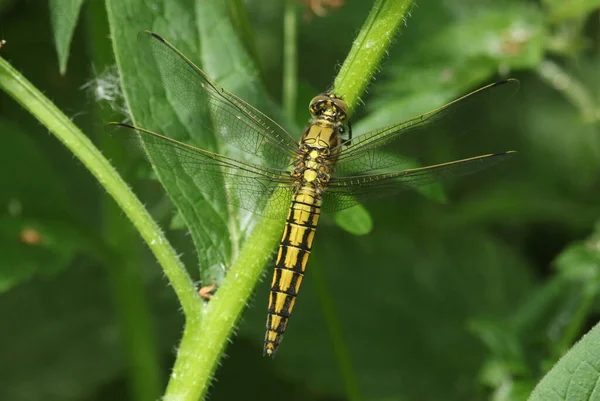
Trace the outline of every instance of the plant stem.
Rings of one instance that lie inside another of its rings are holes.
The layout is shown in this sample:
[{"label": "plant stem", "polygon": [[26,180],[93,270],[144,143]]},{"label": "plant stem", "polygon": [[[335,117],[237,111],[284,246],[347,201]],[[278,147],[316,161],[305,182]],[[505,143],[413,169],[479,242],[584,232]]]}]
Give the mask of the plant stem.
[{"label": "plant stem", "polygon": [[[164,389],[164,380],[157,349],[154,324],[148,303],[142,271],[139,241],[134,229],[124,216],[117,204],[107,197],[101,197],[102,222],[103,228],[102,233],[104,241],[113,251],[102,260],[108,272],[110,290],[126,352],[127,369],[130,398],[136,401],[157,400]],[[105,4],[100,1],[91,1],[85,6],[88,47],[94,70],[100,73],[107,70],[114,61],[112,54]],[[96,128],[95,134],[104,153],[120,171],[127,171],[126,166],[132,162],[128,152],[118,143],[100,128]],[[94,102],[92,110],[95,121],[106,122],[114,120],[114,113],[107,107],[102,108],[100,102]]]},{"label": "plant stem", "polygon": [[588,122],[594,122],[600,120],[600,106],[597,105],[591,93],[586,89],[584,85],[572,76],[556,63],[550,60],[545,60],[535,68],[540,77],[565,96],[574,106],[578,108],[584,120]]},{"label": "plant stem", "polygon": [[282,97],[284,114],[289,121],[295,121],[296,104],[297,96],[297,8],[295,0],[285,0],[284,21],[283,61],[283,92]]},{"label": "plant stem", "polygon": [[394,36],[398,31],[414,0],[376,0],[366,21],[354,42],[350,51],[335,80],[333,92],[343,97],[349,109],[350,116],[358,103],[360,97],[364,92],[379,66],[383,57],[391,44]]},{"label": "plant stem", "polygon": [[163,401],[195,401],[204,397],[209,387],[210,381],[236,324],[263,271],[265,264],[269,261],[279,239],[283,227],[280,221],[266,218],[262,218],[257,224],[241,251],[237,260],[227,273],[226,278],[204,310],[201,325],[198,316],[188,315],[185,330],[178,350],[177,359]]},{"label": "plant stem", "polygon": [[157,258],[179,299],[186,315],[199,315],[201,304],[195,290],[194,284],[161,230],[148,213],[139,200],[110,164],[88,138],[48,99],[29,82],[5,60],[0,57],[0,87],[34,116],[70,150],[88,169],[113,198],[132,222]]}]

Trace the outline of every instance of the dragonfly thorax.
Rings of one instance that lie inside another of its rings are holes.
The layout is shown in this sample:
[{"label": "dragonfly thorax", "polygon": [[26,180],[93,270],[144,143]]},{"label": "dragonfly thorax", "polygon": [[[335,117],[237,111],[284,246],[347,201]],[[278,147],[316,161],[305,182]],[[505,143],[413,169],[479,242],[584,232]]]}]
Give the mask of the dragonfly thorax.
[{"label": "dragonfly thorax", "polygon": [[[332,153],[330,149],[329,144],[321,143],[322,147],[310,145],[303,141],[298,151],[298,155],[294,163],[294,169],[291,175],[295,182],[297,190],[307,186],[312,188],[315,192],[315,196],[320,196],[329,181],[335,162],[335,157],[332,157]],[[319,144],[319,141],[309,137],[307,142],[315,144]],[[306,132],[310,132],[311,126]]]}]

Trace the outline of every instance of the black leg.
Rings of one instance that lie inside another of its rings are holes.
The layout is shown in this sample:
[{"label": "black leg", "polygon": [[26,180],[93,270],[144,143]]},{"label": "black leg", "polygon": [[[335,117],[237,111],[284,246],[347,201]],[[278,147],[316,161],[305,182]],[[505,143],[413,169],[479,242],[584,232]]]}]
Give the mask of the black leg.
[{"label": "black leg", "polygon": [[348,141],[351,141],[352,139],[352,130],[351,123],[352,122],[348,121]]}]

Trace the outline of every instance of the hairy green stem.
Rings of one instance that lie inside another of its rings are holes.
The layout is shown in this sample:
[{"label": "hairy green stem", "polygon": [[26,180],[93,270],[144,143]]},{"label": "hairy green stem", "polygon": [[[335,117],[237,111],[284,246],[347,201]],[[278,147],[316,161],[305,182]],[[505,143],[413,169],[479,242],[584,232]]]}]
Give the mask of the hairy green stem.
[{"label": "hairy green stem", "polygon": [[201,324],[199,316],[186,315],[187,321],[183,337],[178,351],[177,358],[163,401],[195,401],[204,397],[209,387],[211,379],[236,324],[263,271],[265,265],[270,259],[280,237],[283,226],[279,220],[263,218],[257,224],[241,251],[237,260],[227,273],[226,277],[213,298],[208,303],[203,313]]},{"label": "hairy green stem", "polygon": [[45,126],[85,165],[98,181],[115,200],[134,225],[157,258],[179,299],[186,315],[198,315],[202,307],[194,288],[194,284],[161,230],[148,213],[139,200],[106,159],[86,136],[48,99],[29,82],[4,59],[0,58],[0,87],[18,102]]},{"label": "hairy green stem", "polygon": [[414,0],[376,0],[366,21],[354,42],[352,47],[335,80],[333,92],[343,97],[351,114],[357,105],[360,97],[364,92],[379,67],[381,61],[392,42],[412,4]]},{"label": "hairy green stem", "polygon": [[[157,400],[164,389],[164,383],[156,341],[154,323],[150,310],[143,277],[139,241],[134,229],[124,216],[117,204],[107,197],[103,197],[101,202],[103,233],[104,242],[112,249],[111,256],[104,259],[104,264],[108,272],[108,281],[115,311],[119,322],[119,328],[125,347],[129,390],[131,399],[135,401]],[[88,46],[94,69],[97,73],[104,73],[114,62],[109,36],[108,22],[104,3],[100,0],[87,3],[85,10]],[[126,149],[103,131],[99,124],[94,124],[97,132],[93,132],[97,138],[103,152],[120,172],[125,171],[131,159]],[[107,107],[101,107],[100,102],[94,102],[92,110],[96,122],[107,122],[115,119],[115,113]]]}]

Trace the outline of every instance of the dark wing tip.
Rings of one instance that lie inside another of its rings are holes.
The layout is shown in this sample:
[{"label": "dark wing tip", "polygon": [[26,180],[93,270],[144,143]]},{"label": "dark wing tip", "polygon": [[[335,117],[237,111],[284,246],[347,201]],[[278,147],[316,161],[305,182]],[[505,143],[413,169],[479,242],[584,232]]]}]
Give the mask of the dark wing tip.
[{"label": "dark wing tip", "polygon": [[511,158],[518,154],[518,152],[514,150],[510,150],[508,151],[493,153],[491,153],[487,155],[481,156],[479,157],[490,158],[495,158],[493,159],[500,158]]},{"label": "dark wing tip", "polygon": [[494,87],[503,85],[507,85],[508,87],[512,88],[512,93],[509,95],[512,96],[519,91],[520,87],[520,82],[518,79],[514,78],[507,78],[507,79],[500,81],[497,82],[492,85]]},{"label": "dark wing tip", "polygon": [[162,42],[165,42],[165,39],[156,33],[149,31],[145,31],[149,34],[158,40]]},{"label": "dark wing tip", "polygon": [[509,78],[508,78],[501,80],[495,83],[498,84],[502,84],[510,82],[516,83],[520,83],[520,81],[516,78],[511,77]]},{"label": "dark wing tip", "polygon": [[110,122],[105,125],[110,126],[120,126],[133,129],[135,129],[137,128],[129,124],[118,122]]},{"label": "dark wing tip", "polygon": [[163,37],[156,33],[149,30],[143,30],[138,33],[138,39],[142,37],[146,38],[151,37],[161,42],[166,43],[166,41]]}]

